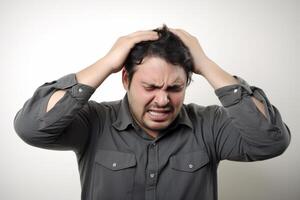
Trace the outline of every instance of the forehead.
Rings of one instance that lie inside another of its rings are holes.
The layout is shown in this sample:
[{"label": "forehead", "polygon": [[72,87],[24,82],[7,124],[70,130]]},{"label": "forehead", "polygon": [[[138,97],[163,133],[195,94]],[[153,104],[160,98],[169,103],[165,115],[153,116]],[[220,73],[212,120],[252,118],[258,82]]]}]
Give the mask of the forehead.
[{"label": "forehead", "polygon": [[180,82],[185,83],[187,78],[184,70],[183,67],[169,63],[163,59],[158,57],[146,57],[145,59],[144,57],[142,64],[136,66],[136,69],[134,74],[133,79],[140,80],[153,83],[161,84],[168,83],[166,84],[171,84],[175,82]]}]

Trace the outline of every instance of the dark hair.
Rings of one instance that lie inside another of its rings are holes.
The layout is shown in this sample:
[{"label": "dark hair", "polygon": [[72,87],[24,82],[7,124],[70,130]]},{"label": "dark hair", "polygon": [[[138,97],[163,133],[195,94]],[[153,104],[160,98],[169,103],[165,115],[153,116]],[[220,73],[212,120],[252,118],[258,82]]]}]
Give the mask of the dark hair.
[{"label": "dark hair", "polygon": [[144,58],[148,56],[153,57],[159,57],[165,60],[165,61],[174,65],[177,65],[183,68],[186,74],[187,80],[187,86],[191,81],[192,72],[194,65],[193,60],[190,51],[179,37],[171,32],[165,24],[162,28],[159,28],[152,30],[157,32],[159,36],[159,39],[152,41],[143,41],[135,45],[131,50],[124,63],[126,71],[127,71],[129,80],[129,87],[131,82],[133,75],[135,71],[135,66],[141,64]]}]

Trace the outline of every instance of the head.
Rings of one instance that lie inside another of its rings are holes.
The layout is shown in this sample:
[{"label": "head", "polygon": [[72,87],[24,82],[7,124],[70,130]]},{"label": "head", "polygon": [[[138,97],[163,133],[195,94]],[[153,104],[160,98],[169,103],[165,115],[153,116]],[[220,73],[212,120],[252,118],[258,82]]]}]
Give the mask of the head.
[{"label": "head", "polygon": [[178,37],[168,30],[166,26],[162,28],[153,30],[158,32],[159,36],[159,39],[154,41],[144,41],[135,45],[128,56],[125,62],[125,68],[122,73],[122,77],[124,88],[126,89],[129,103],[129,107],[133,117],[138,124],[147,132],[151,134],[156,134],[160,131],[166,129],[177,117],[183,104],[186,88],[190,82],[193,68],[193,62],[189,50]]},{"label": "head", "polygon": [[131,83],[132,78],[137,66],[141,64],[146,57],[158,57],[173,65],[177,65],[183,68],[185,72],[187,79],[187,86],[190,83],[192,74],[193,67],[193,60],[189,50],[179,37],[170,31],[165,24],[163,27],[152,30],[159,34],[159,39],[154,41],[144,41],[137,44],[133,47],[126,59],[124,65],[129,77],[129,86]]}]

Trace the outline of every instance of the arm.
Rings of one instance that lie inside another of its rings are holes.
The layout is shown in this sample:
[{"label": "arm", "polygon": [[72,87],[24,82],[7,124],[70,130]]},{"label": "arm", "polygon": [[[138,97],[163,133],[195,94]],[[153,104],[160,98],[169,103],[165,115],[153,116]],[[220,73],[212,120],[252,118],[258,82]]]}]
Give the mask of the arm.
[{"label": "arm", "polygon": [[[172,29],[170,30],[179,36],[182,40],[189,48],[194,60],[194,67],[195,65],[194,72],[195,74],[202,75],[210,84],[215,90],[228,85],[238,84],[238,81],[230,74],[217,65],[217,64],[207,57],[199,43],[196,37],[193,36],[186,32],[186,31],[178,29]],[[264,105],[257,99],[255,97],[251,97],[252,101],[253,101],[260,112],[266,117],[267,117],[265,111]]]},{"label": "arm", "polygon": [[[271,104],[263,91],[259,88],[253,86],[249,86],[243,79],[238,79],[244,84],[226,86],[218,89],[215,92],[223,106],[214,106],[215,109],[210,116],[210,125],[212,132],[210,133],[213,137],[213,150],[219,161],[225,159],[239,161],[252,161],[268,159],[282,154],[288,146],[290,142],[290,132],[288,126],[283,121],[279,112],[276,107]],[[252,96],[255,96],[262,101],[266,109],[267,117],[261,114],[253,103]]]},{"label": "arm", "polygon": [[137,43],[146,40],[154,40],[158,38],[157,32],[152,31],[139,31],[119,38],[108,54],[93,64],[74,74],[71,74],[52,82],[46,83],[38,88],[30,99],[25,103],[23,107],[16,115],[14,121],[14,127],[19,136],[26,142],[34,146],[45,148],[60,150],[73,150],[77,152],[82,152],[89,138],[89,134],[93,124],[93,119],[95,119],[95,115],[92,111],[93,104],[88,101],[92,94],[111,73],[115,73],[121,70],[123,63],[132,47]]},{"label": "arm", "polygon": [[254,87],[250,87],[245,81],[238,77],[234,77],[222,69],[215,63],[206,56],[197,39],[185,31],[177,29],[171,29],[175,34],[179,36],[191,52],[194,62],[194,73],[201,75],[207,80],[214,89],[221,102],[224,107],[217,107],[208,118],[211,120],[210,127],[212,127],[213,145],[213,149],[219,160],[226,159],[244,161],[260,160],[270,158],[280,154],[286,149],[290,141],[290,133],[288,128],[282,120],[279,112],[269,101],[264,93],[260,88]]},{"label": "arm", "polygon": [[[111,73],[115,73],[120,71],[127,56],[133,46],[137,43],[142,41],[153,40],[159,39],[157,33],[153,31],[138,31],[131,34],[119,38],[108,53],[108,54],[90,66],[76,73],[76,78],[79,83],[87,85],[94,88],[98,88],[101,84]],[[52,109],[57,102],[65,95],[65,91],[61,90],[57,90],[51,97],[47,106],[46,112]]]}]

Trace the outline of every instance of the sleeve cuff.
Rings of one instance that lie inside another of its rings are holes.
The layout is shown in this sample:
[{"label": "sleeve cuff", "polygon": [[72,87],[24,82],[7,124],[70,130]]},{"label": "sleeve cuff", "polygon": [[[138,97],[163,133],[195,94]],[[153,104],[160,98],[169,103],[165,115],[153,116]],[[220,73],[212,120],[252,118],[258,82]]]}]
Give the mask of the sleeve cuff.
[{"label": "sleeve cuff", "polygon": [[[88,101],[91,96],[95,90],[93,87],[83,84],[78,83],[76,79],[76,74],[70,74],[65,76],[64,76],[55,81],[49,82],[44,84],[44,86],[47,85],[47,87],[51,88],[51,93],[47,90],[48,97],[43,103],[43,108],[39,120],[41,121],[40,125],[39,130],[55,130],[63,124],[65,123],[69,123],[70,121],[75,115]],[[56,104],[49,112],[45,112],[49,97],[56,91],[54,90],[65,90],[66,93]],[[45,88],[42,89],[46,91]]]},{"label": "sleeve cuff", "polygon": [[81,103],[83,104],[84,103],[88,100],[95,91],[95,88],[92,87],[84,84],[78,83],[76,79],[76,75],[74,74],[69,74],[57,80],[55,87],[57,89],[63,89],[68,91],[72,97],[76,99]]},{"label": "sleeve cuff", "polygon": [[248,95],[253,95],[253,92],[251,88],[247,82],[243,79],[237,76],[233,76],[238,80],[239,83],[222,87],[215,90],[215,93],[218,97],[224,107],[228,107],[236,104],[240,102],[243,96]]},{"label": "sleeve cuff", "polygon": [[266,95],[263,90],[259,88],[254,86],[250,86],[245,80],[240,77],[236,76],[233,77],[237,79],[239,83],[231,85],[225,86],[216,90],[215,89],[215,93],[218,97],[220,101],[225,108],[232,106],[238,103],[246,96],[252,96],[254,97],[264,104],[265,111],[267,119],[269,122],[274,123],[275,117],[275,112],[272,105],[269,101]]}]

